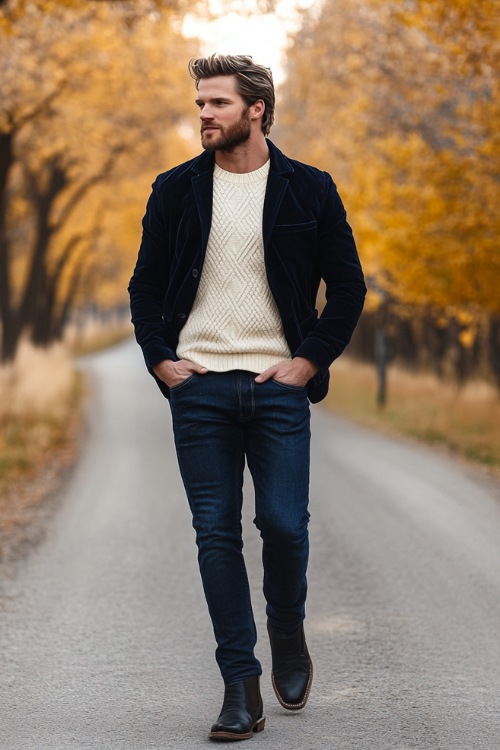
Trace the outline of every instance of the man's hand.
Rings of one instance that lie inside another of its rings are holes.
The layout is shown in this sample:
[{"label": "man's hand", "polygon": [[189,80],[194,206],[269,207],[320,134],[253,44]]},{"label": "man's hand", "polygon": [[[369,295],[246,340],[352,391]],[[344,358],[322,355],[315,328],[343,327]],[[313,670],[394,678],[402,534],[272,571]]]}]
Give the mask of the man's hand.
[{"label": "man's hand", "polygon": [[310,379],[318,372],[317,366],[311,361],[302,357],[296,357],[290,360],[285,360],[267,369],[255,378],[255,382],[262,383],[269,379],[273,379],[292,386],[305,386]]},{"label": "man's hand", "polygon": [[154,374],[170,388],[172,388],[180,384],[194,373],[205,374],[207,369],[187,360],[182,360],[175,361],[166,359],[160,362],[153,367]]}]

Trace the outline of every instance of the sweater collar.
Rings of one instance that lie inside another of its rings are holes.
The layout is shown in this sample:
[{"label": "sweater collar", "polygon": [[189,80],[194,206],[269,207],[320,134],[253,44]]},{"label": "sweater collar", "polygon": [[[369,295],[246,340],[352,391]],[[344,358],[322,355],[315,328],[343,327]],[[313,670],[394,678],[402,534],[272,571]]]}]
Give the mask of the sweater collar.
[{"label": "sweater collar", "polygon": [[[294,170],[292,164],[282,152],[268,139],[266,140],[269,149],[270,159],[270,172],[281,174],[292,173]],[[197,174],[209,172],[213,172],[215,161],[215,154],[211,151],[206,150],[195,158],[191,166],[191,170]]]}]

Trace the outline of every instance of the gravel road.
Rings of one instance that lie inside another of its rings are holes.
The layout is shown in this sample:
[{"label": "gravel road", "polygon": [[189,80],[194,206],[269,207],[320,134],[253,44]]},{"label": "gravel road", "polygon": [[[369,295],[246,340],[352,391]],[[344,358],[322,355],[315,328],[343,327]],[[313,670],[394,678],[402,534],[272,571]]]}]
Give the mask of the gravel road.
[{"label": "gravel road", "polygon": [[[252,483],[246,483],[245,546],[259,633],[258,654],[262,661],[266,730],[238,747],[267,750],[500,750],[500,483],[482,473],[433,450],[381,436],[337,419],[314,406],[310,586],[306,631],[317,674],[307,709],[294,715],[283,710],[275,700],[269,681],[270,662],[262,597],[259,537],[252,523]],[[205,736],[221,705],[222,687],[213,657],[214,644],[198,574],[193,531],[175,460],[168,407],[143,367],[139,347],[129,342],[82,362],[91,384],[88,414],[88,435],[82,455],[43,540],[25,559],[0,572],[0,750],[191,750],[213,746]]]}]

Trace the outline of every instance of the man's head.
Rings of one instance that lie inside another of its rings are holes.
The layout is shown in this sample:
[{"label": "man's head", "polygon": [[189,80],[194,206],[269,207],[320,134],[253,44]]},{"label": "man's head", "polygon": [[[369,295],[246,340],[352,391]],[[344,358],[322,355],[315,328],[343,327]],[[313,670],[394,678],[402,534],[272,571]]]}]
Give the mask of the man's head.
[{"label": "man's head", "polygon": [[271,70],[259,64],[254,63],[252,57],[243,55],[224,55],[214,54],[207,58],[192,59],[188,66],[190,74],[195,81],[198,90],[200,81],[221,76],[234,76],[236,92],[241,96],[247,107],[254,106],[260,99],[264,104],[264,111],[261,121],[261,128],[264,135],[268,135],[274,121],[275,93]]}]

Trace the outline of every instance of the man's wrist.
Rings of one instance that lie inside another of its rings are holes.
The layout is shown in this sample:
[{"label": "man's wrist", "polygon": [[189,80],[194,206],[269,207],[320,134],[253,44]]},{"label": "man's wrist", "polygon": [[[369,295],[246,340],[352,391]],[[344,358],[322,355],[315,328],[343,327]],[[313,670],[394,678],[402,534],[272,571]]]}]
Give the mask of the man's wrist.
[{"label": "man's wrist", "polygon": [[174,361],[169,359],[165,359],[163,360],[162,360],[152,367],[153,372],[157,375],[161,372],[163,371],[164,372],[169,370],[170,366],[174,364]]},{"label": "man's wrist", "polygon": [[308,379],[311,379],[317,373],[319,369],[314,362],[304,357],[298,356],[293,358],[293,360],[299,363],[302,370],[306,375],[309,375]]}]

